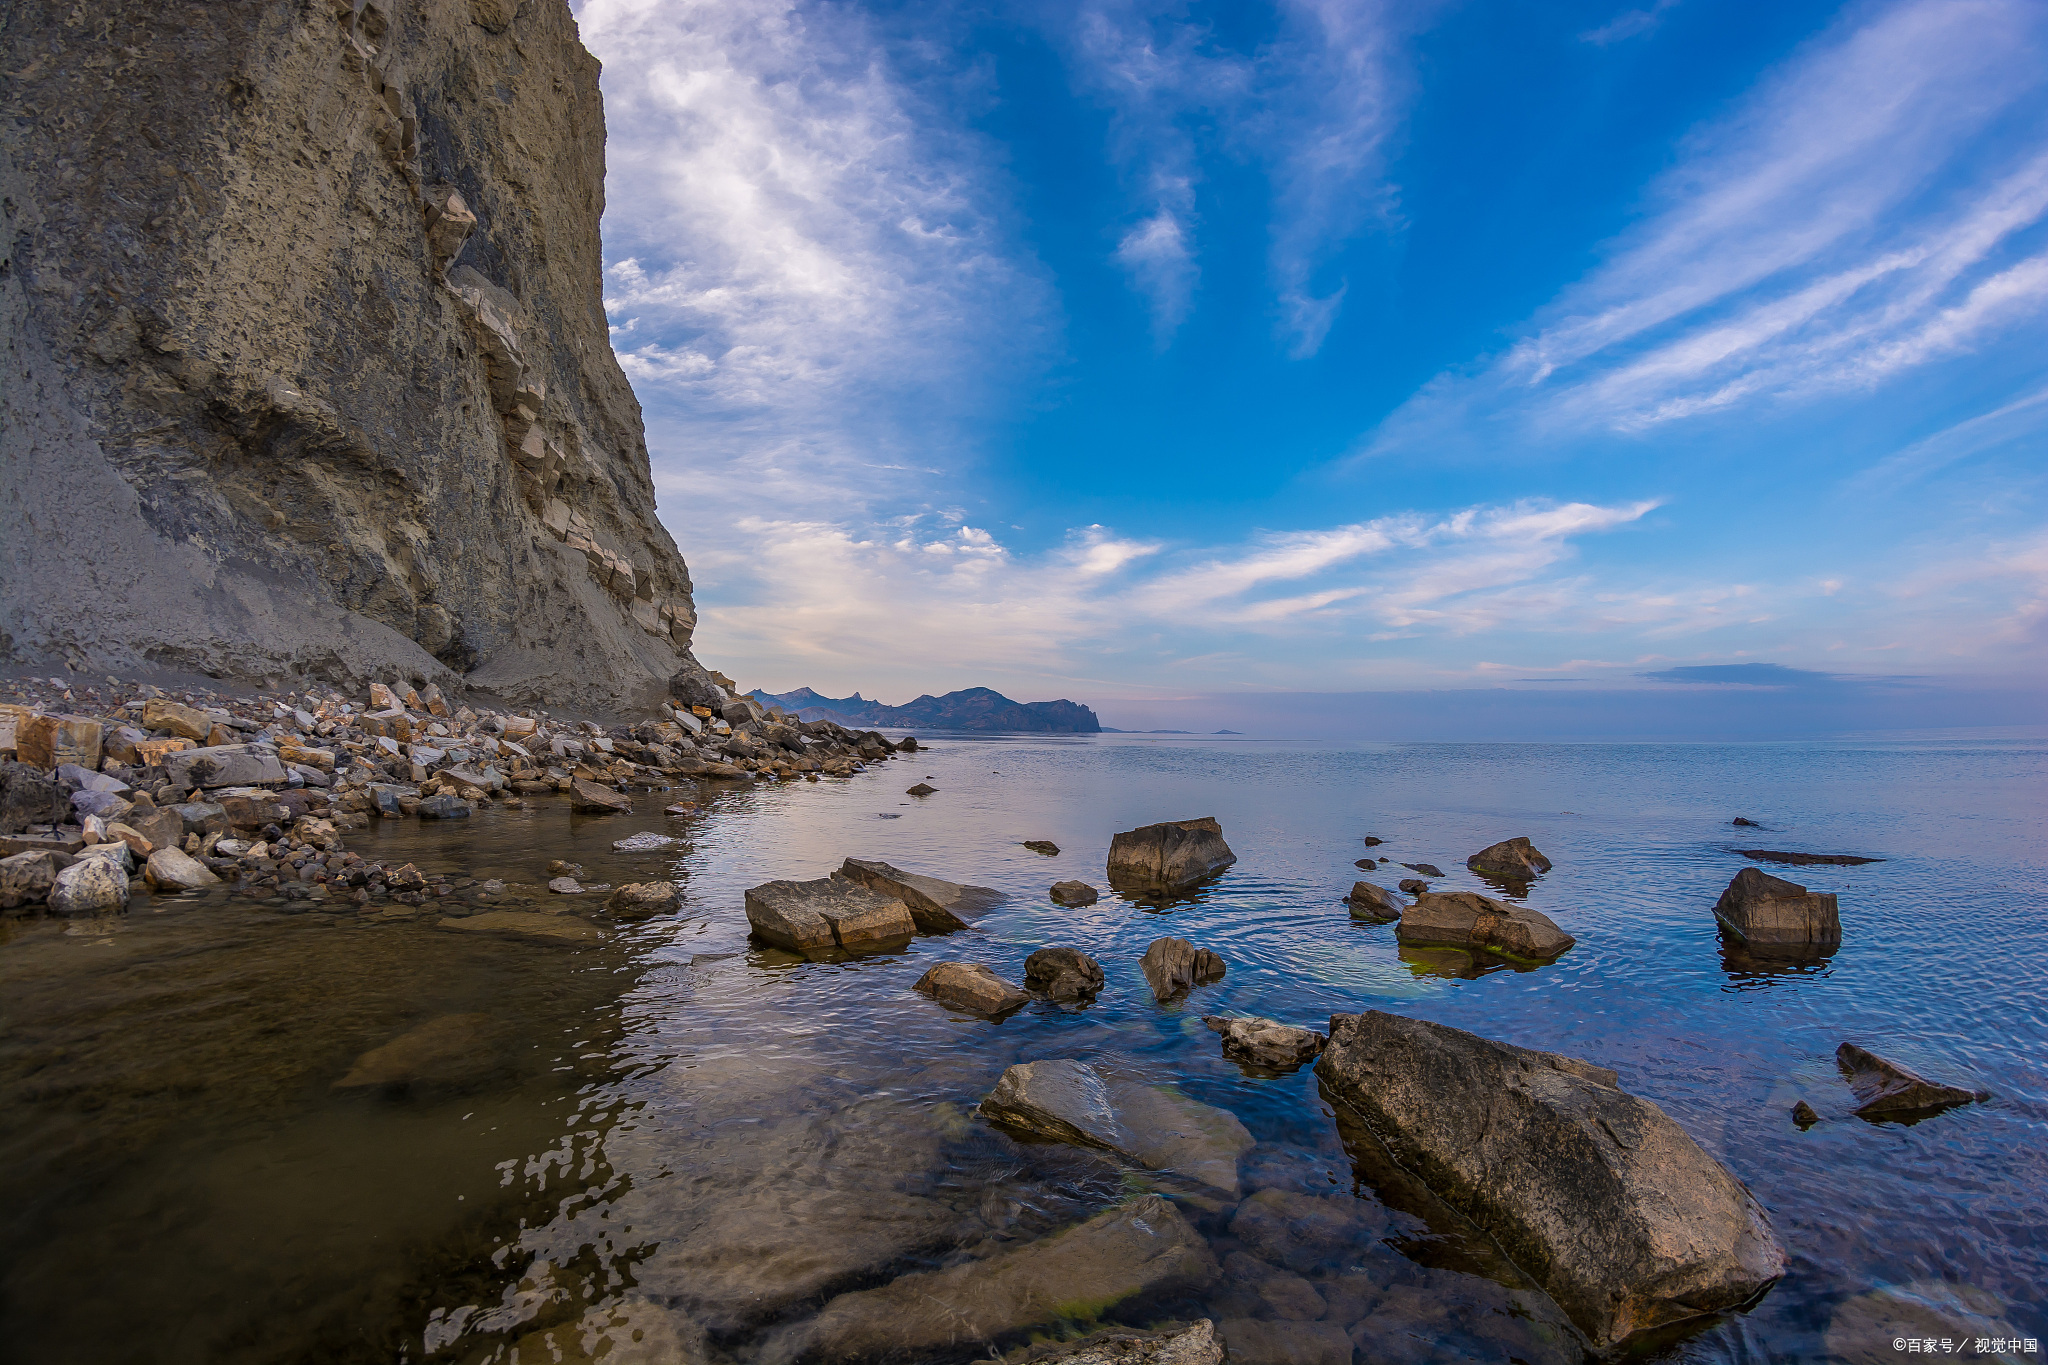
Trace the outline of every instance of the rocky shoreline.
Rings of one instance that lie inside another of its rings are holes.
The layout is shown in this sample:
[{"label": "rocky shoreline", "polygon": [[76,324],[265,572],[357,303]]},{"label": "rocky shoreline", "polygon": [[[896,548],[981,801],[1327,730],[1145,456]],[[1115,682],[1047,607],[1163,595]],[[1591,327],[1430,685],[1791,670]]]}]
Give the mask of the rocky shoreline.
[{"label": "rocky shoreline", "polygon": [[[365,698],[326,689],[245,694],[124,682],[31,678],[5,685],[0,724],[0,909],[86,914],[120,910],[140,885],[166,894],[225,886],[230,894],[316,909],[489,906],[507,896],[504,882],[427,874],[411,864],[382,865],[346,848],[347,834],[379,820],[461,820],[486,803],[515,808],[536,797],[559,796],[584,815],[631,811],[634,795],[670,792],[680,784],[809,780],[848,776],[918,746],[916,740],[799,719],[740,694],[728,679],[715,675],[639,723],[608,725],[450,701],[434,685],[372,684]],[[623,889],[608,905],[626,917],[640,917],[646,906]]]}]

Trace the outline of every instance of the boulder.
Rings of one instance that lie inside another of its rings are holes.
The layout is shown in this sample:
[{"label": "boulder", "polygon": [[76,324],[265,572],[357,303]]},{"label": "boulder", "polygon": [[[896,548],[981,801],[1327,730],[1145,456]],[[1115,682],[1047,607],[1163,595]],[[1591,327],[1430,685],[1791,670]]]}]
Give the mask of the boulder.
[{"label": "boulder", "polygon": [[73,811],[64,789],[37,769],[23,762],[0,762],[0,835],[23,831],[31,824],[61,824],[73,820]]},{"label": "boulder", "polygon": [[1409,895],[1418,895],[1429,890],[1429,883],[1420,879],[1412,878],[1400,879],[1397,885],[1398,890]]},{"label": "boulder", "polygon": [[994,1018],[1007,1014],[1029,1003],[1029,995],[999,978],[985,964],[945,962],[933,965],[915,984],[914,988],[952,1009]]},{"label": "boulder", "polygon": [[0,908],[12,908],[24,904],[40,903],[47,900],[54,886],[57,871],[55,855],[46,851],[31,851],[0,858]]},{"label": "boulder", "polygon": [[116,838],[111,838],[103,842],[86,847],[80,854],[80,858],[102,858],[110,861],[125,873],[133,873],[136,861],[133,848],[126,841]]},{"label": "boulder", "polygon": [[1029,989],[1038,991],[1057,1001],[1080,1002],[1092,999],[1103,987],[1105,979],[1102,967],[1091,957],[1071,947],[1047,947],[1033,952],[1025,962],[1025,986]]},{"label": "boulder", "polygon": [[1533,847],[1528,838],[1519,836],[1492,845],[1469,857],[1465,862],[1469,870],[1482,875],[1509,882],[1527,882],[1537,875],[1551,870],[1552,865],[1549,859]]},{"label": "boulder", "polygon": [[145,702],[140,718],[140,724],[147,730],[164,732],[203,744],[213,729],[214,718],[200,709],[162,698],[153,698]]},{"label": "boulder", "polygon": [[1222,1051],[1226,1057],[1241,1064],[1276,1071],[1292,1071],[1316,1058],[1329,1040],[1324,1034],[1260,1018],[1228,1018],[1221,1016],[1204,1016],[1203,1023],[1221,1036]]},{"label": "boulder", "polygon": [[904,872],[886,863],[848,857],[833,876],[902,901],[909,910],[919,932],[930,934],[944,933],[963,928],[1002,901],[1001,893],[986,887],[960,885],[935,878]]},{"label": "boulder", "polygon": [[132,808],[132,803],[116,793],[96,790],[78,790],[69,797],[73,820],[81,822],[88,816],[96,815],[109,822],[123,820]]},{"label": "boulder", "polygon": [[1732,933],[1749,945],[1771,947],[1816,947],[1841,943],[1841,929],[1836,895],[1810,892],[1803,886],[1767,874],[1755,868],[1742,868],[1729,883],[1714,908],[1715,917]]},{"label": "boulder", "polygon": [[1736,817],[1730,822],[1734,827],[1762,828],[1759,823],[1744,817]]},{"label": "boulder", "polygon": [[1199,949],[1184,939],[1163,937],[1152,941],[1141,959],[1141,968],[1158,1001],[1163,1003],[1201,984],[1220,979],[1227,971],[1226,963],[1218,955],[1207,949]]},{"label": "boulder", "polygon": [[680,893],[672,883],[657,881],[622,885],[615,890],[605,903],[605,910],[616,918],[626,920],[642,920],[674,912],[680,904]]},{"label": "boulder", "polygon": [[1414,904],[1405,910],[1397,934],[1403,944],[1456,947],[1494,952],[1507,957],[1543,962],[1552,961],[1575,944],[1575,939],[1538,911],[1470,892],[1424,892],[1417,893]]},{"label": "boulder", "polygon": [[167,777],[177,789],[280,785],[286,781],[285,770],[276,755],[265,752],[253,752],[248,745],[232,744],[188,749],[164,755],[163,766]]},{"label": "boulder", "polygon": [[511,1029],[504,1023],[482,1012],[438,1016],[359,1056],[345,1075],[333,1083],[333,1089],[392,1088],[417,1086],[456,1087],[480,1082],[505,1068]]},{"label": "boulder", "polygon": [[1058,856],[1060,852],[1058,845],[1050,840],[1028,840],[1022,842],[1021,846],[1029,850],[1044,856]]},{"label": "boulder", "polygon": [[1597,1349],[1608,1350],[1641,1331],[1742,1305],[1782,1275],[1786,1261],[1765,1213],[1744,1185],[1654,1104],[1620,1090],[1615,1073],[1573,1058],[1521,1048],[1429,1022],[1376,1011],[1331,1019],[1330,1040],[1315,1070],[1329,1093],[1374,1126],[1399,1164],[1478,1225],[1554,1299]]},{"label": "boulder", "polygon": [[1869,1120],[1910,1119],[1958,1105],[1990,1099],[1989,1092],[1965,1089],[1927,1080],[1910,1069],[1845,1041],[1837,1048],[1836,1062],[1859,1102],[1855,1114]]},{"label": "boulder", "polygon": [[1075,880],[1068,880],[1053,884],[1049,891],[1050,899],[1055,903],[1065,907],[1073,908],[1098,903],[1099,893],[1089,884]]},{"label": "boulder", "polygon": [[1177,1330],[1152,1332],[1118,1328],[1106,1329],[1071,1342],[1041,1345],[1006,1358],[1010,1365],[1138,1365],[1223,1365],[1224,1351],[1211,1320],[1203,1318]]},{"label": "boulder", "polygon": [[1346,899],[1353,919],[1384,923],[1400,919],[1406,907],[1395,894],[1375,884],[1361,881],[1355,883]]},{"label": "boulder", "polygon": [[[115,911],[126,908],[130,897],[130,883],[128,873],[122,865],[109,856],[82,857],[56,874],[48,900],[51,912],[68,915],[85,915]],[[125,845],[116,845],[126,855]]]},{"label": "boulder", "polygon": [[125,822],[158,848],[181,844],[186,833],[182,817],[173,809],[161,809],[137,805],[126,815]]},{"label": "boulder", "polygon": [[907,794],[916,797],[922,797],[937,793],[938,789],[924,782],[920,782],[905,790]]},{"label": "boulder", "polygon": [[1820,1122],[1820,1116],[1806,1100],[1796,1102],[1791,1112],[1794,1123],[1803,1131]]},{"label": "boulder", "polygon": [[203,838],[209,834],[224,833],[230,828],[224,806],[216,802],[187,802],[165,807],[165,811],[178,817],[184,835],[197,835]]},{"label": "boulder", "polygon": [[463,819],[469,818],[473,812],[471,804],[458,796],[446,791],[422,800],[416,809],[417,817],[424,820]]},{"label": "boulder", "polygon": [[199,891],[221,885],[221,879],[195,858],[174,847],[167,846],[155,849],[149,856],[142,875],[153,891],[165,892]]},{"label": "boulder", "polygon": [[220,801],[226,823],[231,828],[243,830],[259,830],[270,824],[287,825],[293,818],[289,807],[267,794],[262,796],[224,795]]},{"label": "boulder", "polygon": [[37,768],[52,770],[66,764],[74,764],[89,770],[96,770],[101,760],[103,729],[101,722],[75,716],[32,714],[17,719],[15,730],[15,749],[22,762]]},{"label": "boulder", "polygon": [[631,800],[621,793],[580,777],[571,781],[571,809],[579,813],[590,814],[630,814],[632,810]]},{"label": "boulder", "polygon": [[938,1270],[904,1275],[882,1287],[838,1296],[813,1319],[771,1343],[765,1357],[775,1361],[802,1358],[839,1360],[919,1355],[948,1350],[958,1355],[964,1343],[999,1343],[1037,1327],[1096,1318],[1114,1307],[1197,1292],[1216,1279],[1219,1267],[1205,1240],[1167,1199],[1148,1193],[1049,1237],[991,1257]]},{"label": "boulder", "polygon": [[979,1107],[984,1118],[1009,1127],[1082,1146],[1108,1151],[1149,1169],[1173,1171],[1235,1197],[1239,1191],[1238,1160],[1255,1142],[1233,1113],[1192,1099],[1173,1089],[1102,1071],[1078,1060],[1055,1059],[1011,1065]]},{"label": "boulder", "polygon": [[871,890],[857,882],[835,877],[811,881],[775,880],[747,890],[744,910],[755,935],[776,946],[796,951],[840,948],[853,951],[899,945],[916,933],[915,920],[901,898]]},{"label": "boulder", "polygon": [[1237,859],[1224,840],[1217,820],[1211,816],[1197,819],[1161,823],[1114,834],[1107,862],[1107,877],[1114,889],[1139,893],[1170,893],[1188,888],[1230,867]]},{"label": "boulder", "polygon": [[598,927],[574,915],[508,911],[491,911],[471,916],[442,918],[436,927],[474,933],[497,934],[539,942],[569,945],[601,942],[605,934]]}]

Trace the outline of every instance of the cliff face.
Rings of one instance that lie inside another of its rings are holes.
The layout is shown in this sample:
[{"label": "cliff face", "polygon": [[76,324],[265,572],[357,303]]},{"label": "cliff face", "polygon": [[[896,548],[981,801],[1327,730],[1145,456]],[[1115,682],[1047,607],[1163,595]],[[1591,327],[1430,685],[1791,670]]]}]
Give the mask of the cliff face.
[{"label": "cliff face", "polygon": [[702,677],[687,650],[695,620],[687,567],[657,519],[639,408],[611,350],[600,296],[604,126],[596,61],[582,47],[565,0],[14,0],[0,17],[0,197],[6,235],[0,302],[8,371],[0,390],[0,654],[116,671],[154,665],[246,678],[401,679],[486,688],[511,700],[611,708],[648,702],[678,673]]}]

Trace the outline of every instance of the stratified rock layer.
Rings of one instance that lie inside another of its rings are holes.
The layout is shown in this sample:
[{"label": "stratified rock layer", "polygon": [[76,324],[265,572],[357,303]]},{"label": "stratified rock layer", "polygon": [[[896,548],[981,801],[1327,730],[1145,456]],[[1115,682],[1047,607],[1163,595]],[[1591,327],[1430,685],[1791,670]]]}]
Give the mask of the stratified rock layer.
[{"label": "stratified rock layer", "polygon": [[10,369],[0,400],[0,648],[15,658],[126,672],[151,664],[223,675],[483,684],[510,698],[603,707],[654,703],[677,672],[691,674],[692,583],[658,520],[638,405],[611,351],[600,293],[604,126],[596,61],[581,47],[567,0],[488,6],[353,0],[167,8],[156,0],[106,0],[91,6],[24,0],[7,8],[8,119],[0,120],[0,193],[9,208],[0,311]]},{"label": "stratified rock layer", "polygon": [[1375,1011],[1331,1018],[1330,1040],[1315,1070],[1332,1095],[1369,1120],[1400,1164],[1491,1235],[1516,1263],[1543,1287],[1597,1348],[1608,1348],[1645,1329],[1738,1306],[1779,1278],[1786,1263],[1766,1215],[1745,1186],[1655,1105],[1618,1089],[1615,1073],[1577,1059],[1516,1047],[1448,1027]]}]

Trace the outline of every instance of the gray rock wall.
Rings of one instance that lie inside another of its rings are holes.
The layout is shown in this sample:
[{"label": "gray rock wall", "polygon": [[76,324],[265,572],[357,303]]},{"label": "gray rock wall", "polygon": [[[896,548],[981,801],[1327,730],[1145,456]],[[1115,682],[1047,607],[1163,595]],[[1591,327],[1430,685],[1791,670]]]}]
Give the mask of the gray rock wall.
[{"label": "gray rock wall", "polygon": [[566,0],[102,0],[17,0],[0,15],[0,208],[5,230],[0,306],[7,370],[0,400],[0,656],[120,671],[153,665],[247,679],[307,675],[345,684],[376,678],[481,686],[513,700],[611,709],[651,702],[679,670],[693,672],[691,580],[675,544],[657,520],[639,407],[611,351],[600,295],[604,125],[596,61],[581,46]]}]

